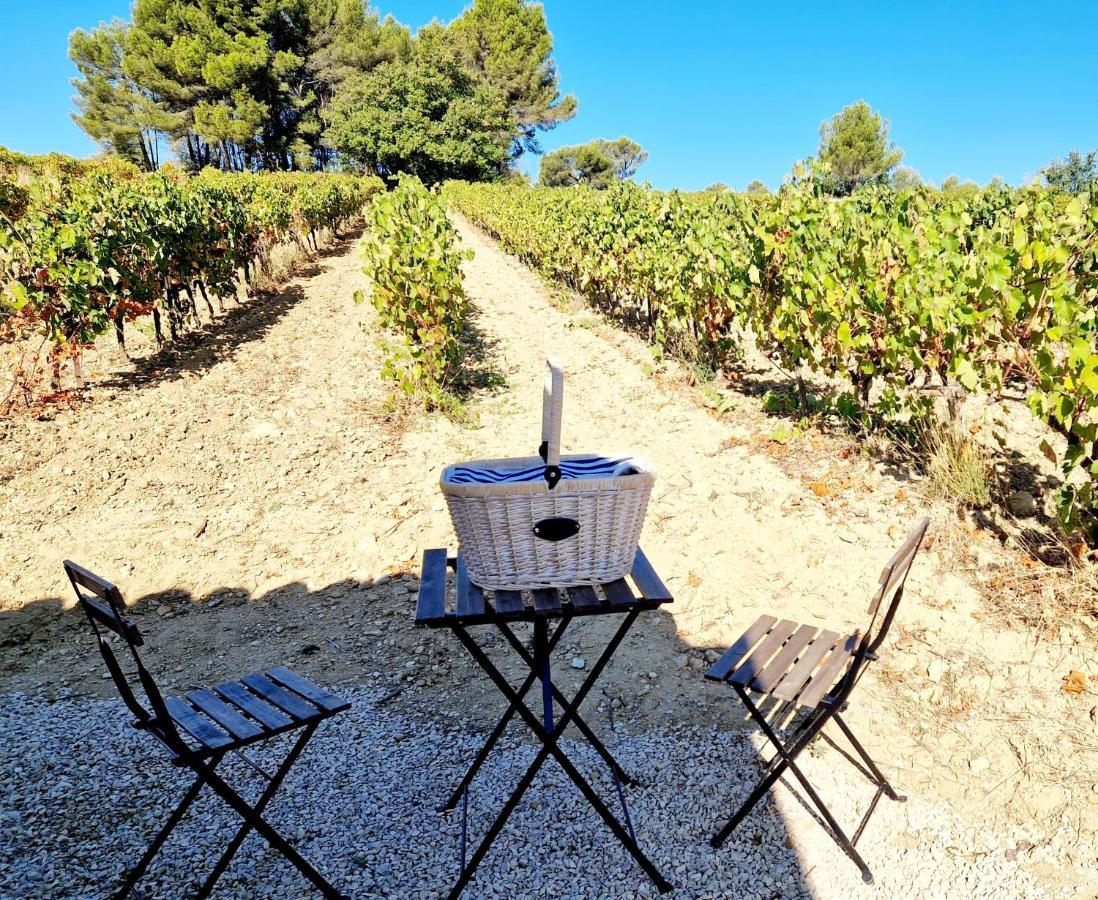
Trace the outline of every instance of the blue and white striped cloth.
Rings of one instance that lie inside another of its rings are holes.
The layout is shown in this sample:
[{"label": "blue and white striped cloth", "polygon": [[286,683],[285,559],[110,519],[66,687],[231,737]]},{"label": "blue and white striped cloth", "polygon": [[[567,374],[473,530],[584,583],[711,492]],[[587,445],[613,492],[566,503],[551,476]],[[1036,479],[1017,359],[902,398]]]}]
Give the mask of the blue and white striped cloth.
[{"label": "blue and white striped cloth", "polygon": [[[454,466],[445,472],[445,481],[451,484],[490,484],[532,482],[540,480],[544,477],[544,463],[533,466],[515,469],[489,469],[466,466]],[[634,474],[640,470],[633,457],[619,457],[586,456],[561,460],[562,479],[592,479]]]}]

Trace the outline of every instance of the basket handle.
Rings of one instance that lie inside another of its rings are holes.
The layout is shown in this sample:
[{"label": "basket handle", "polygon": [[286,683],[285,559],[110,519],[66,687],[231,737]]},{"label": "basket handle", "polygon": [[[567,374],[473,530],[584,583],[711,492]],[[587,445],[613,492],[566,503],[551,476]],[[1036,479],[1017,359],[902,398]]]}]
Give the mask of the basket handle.
[{"label": "basket handle", "polygon": [[546,464],[544,477],[550,489],[554,488],[561,478],[560,461],[560,442],[562,415],[564,373],[559,361],[548,359],[543,392],[542,442],[538,453]]}]

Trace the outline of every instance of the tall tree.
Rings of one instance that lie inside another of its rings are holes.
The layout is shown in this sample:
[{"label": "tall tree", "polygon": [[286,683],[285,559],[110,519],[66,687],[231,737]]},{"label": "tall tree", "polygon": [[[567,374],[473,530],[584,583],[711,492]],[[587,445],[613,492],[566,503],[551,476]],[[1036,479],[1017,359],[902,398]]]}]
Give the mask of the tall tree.
[{"label": "tall tree", "polygon": [[903,152],[889,142],[889,124],[862,99],[848,106],[820,126],[819,160],[826,165],[828,172],[825,182],[829,191],[838,195],[846,195],[865,185],[887,183],[891,172],[903,158]]},{"label": "tall tree", "polygon": [[362,0],[316,0],[310,6],[310,31],[303,71],[303,88],[311,92],[313,98],[303,115],[300,129],[304,137],[310,140],[317,167],[323,168],[332,162],[335,151],[325,132],[331,123],[331,104],[337,93],[350,78],[369,72],[381,63],[408,59],[411,53],[411,36],[409,30],[390,16],[383,19]]},{"label": "tall tree", "polygon": [[556,65],[552,56],[553,40],[547,26],[543,6],[521,0],[474,0],[473,5],[447,27],[447,32],[466,61],[501,92],[517,125],[514,155],[518,155],[523,151],[540,152],[536,138],[537,131],[550,129],[576,115],[577,101],[573,95],[560,96]]},{"label": "tall tree", "polygon": [[766,184],[756,179],[749,183],[746,188],[746,192],[749,194],[756,194],[760,195],[770,193],[766,185]]},{"label": "tall tree", "polygon": [[1041,173],[1050,187],[1072,194],[1082,193],[1093,186],[1098,186],[1098,151],[1092,150],[1084,157],[1078,150],[1072,150],[1064,160],[1057,158],[1042,169]]},{"label": "tall tree", "polygon": [[894,188],[901,191],[913,189],[921,186],[923,182],[921,177],[915,169],[909,167],[899,166],[892,174],[891,179],[891,183]]},{"label": "tall tree", "polygon": [[180,122],[124,73],[122,64],[128,28],[126,23],[117,20],[89,32],[78,28],[69,37],[69,55],[81,75],[72,82],[78,93],[76,100],[77,112],[73,114],[74,121],[106,150],[136,163],[149,172],[159,166],[160,135],[175,130]]},{"label": "tall tree", "polygon": [[413,174],[429,185],[447,179],[486,180],[500,177],[505,170],[515,122],[500,91],[466,66],[441,37],[438,29],[424,29],[417,35],[412,58],[381,64],[369,74],[348,78],[332,103],[329,138],[340,153],[361,165],[382,175]]},{"label": "tall tree", "polygon": [[539,178],[540,185],[553,187],[589,184],[597,188],[604,188],[616,180],[622,180],[632,177],[647,158],[647,154],[638,143],[624,136],[614,141],[598,139],[582,145],[561,148],[542,157]]}]

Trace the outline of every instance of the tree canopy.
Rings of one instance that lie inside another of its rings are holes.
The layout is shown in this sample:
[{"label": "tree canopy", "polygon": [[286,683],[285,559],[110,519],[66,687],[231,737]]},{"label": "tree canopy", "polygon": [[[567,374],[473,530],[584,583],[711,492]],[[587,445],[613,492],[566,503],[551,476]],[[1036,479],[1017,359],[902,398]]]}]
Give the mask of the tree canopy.
[{"label": "tree canopy", "polygon": [[467,63],[501,91],[518,126],[515,151],[516,155],[524,149],[539,152],[536,137],[537,130],[547,130],[575,116],[578,103],[572,94],[560,98],[557,71],[552,57],[553,39],[548,30],[543,7],[520,0],[474,0],[473,4],[447,28],[448,34]]},{"label": "tree canopy", "polygon": [[74,121],[105,149],[150,171],[158,167],[160,144],[157,134],[179,128],[180,120],[168,112],[123,71],[123,54],[128,28],[127,24],[118,20],[90,32],[77,30],[70,37],[70,56],[82,76],[72,81],[78,92]]},{"label": "tree canopy", "polygon": [[1073,194],[1079,194],[1098,184],[1098,151],[1092,150],[1084,156],[1078,150],[1072,150],[1064,160],[1057,158],[1040,171],[1049,187]]},{"label": "tree canopy", "polygon": [[544,186],[556,187],[589,184],[597,188],[604,188],[616,180],[622,180],[632,177],[647,158],[647,154],[637,142],[623,136],[613,141],[597,139],[586,144],[561,148],[542,157],[538,182]]},{"label": "tree canopy", "polygon": [[[552,43],[542,7],[522,0],[477,0],[451,24],[426,26],[416,36],[390,16],[383,19],[362,0],[134,0],[131,23],[115,22],[72,34],[69,52],[79,71],[76,122],[107,150],[155,169],[161,142],[169,143],[187,166],[241,170],[325,168],[337,164],[339,147],[349,148],[351,161],[387,172],[406,171],[499,175],[522,150],[537,150],[536,133],[574,115],[576,102],[573,96],[560,97]],[[373,124],[353,111],[355,100],[367,100],[382,118]],[[397,123],[393,104],[401,93],[411,104],[407,123]],[[411,129],[426,122],[427,130],[418,142],[411,137]],[[349,120],[368,127],[360,136],[351,135]],[[502,160],[497,150],[504,121],[507,125]],[[407,88],[398,87],[400,77],[412,79]]]},{"label": "tree canopy", "polygon": [[907,190],[916,188],[922,185],[922,179],[919,173],[915,169],[908,167],[900,166],[892,173],[891,180],[892,186],[898,190]]},{"label": "tree canopy", "polygon": [[352,77],[337,95],[332,106],[330,137],[337,150],[349,159],[380,174],[410,173],[429,185],[448,179],[487,180],[500,176],[505,169],[515,125],[502,93],[460,63],[455,56],[421,51],[419,45],[410,60],[388,63],[369,75]]},{"label": "tree canopy", "polygon": [[825,185],[830,192],[839,195],[846,195],[865,185],[887,183],[891,172],[903,158],[903,152],[889,142],[889,124],[862,99],[844,108],[840,113],[821,124],[818,158],[826,167]]}]

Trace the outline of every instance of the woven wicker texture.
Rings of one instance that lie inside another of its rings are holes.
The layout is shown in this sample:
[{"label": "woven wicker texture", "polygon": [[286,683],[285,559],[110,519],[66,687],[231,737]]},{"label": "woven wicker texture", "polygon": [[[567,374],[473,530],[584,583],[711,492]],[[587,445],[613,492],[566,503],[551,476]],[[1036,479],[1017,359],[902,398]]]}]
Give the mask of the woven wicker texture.
[{"label": "woven wicker texture", "polygon": [[[524,590],[610,582],[627,574],[633,562],[656,473],[642,458],[633,458],[635,473],[603,478],[562,479],[552,490],[546,481],[479,484],[450,484],[445,470],[440,482],[472,582],[491,590]],[[527,468],[533,466],[559,466],[563,394],[563,372],[558,364],[549,361],[543,401],[543,441],[547,446],[546,462],[539,457],[474,461],[460,466],[494,470]],[[574,519],[579,525],[578,533],[561,541],[545,541],[534,534],[535,523],[554,518]]]}]

